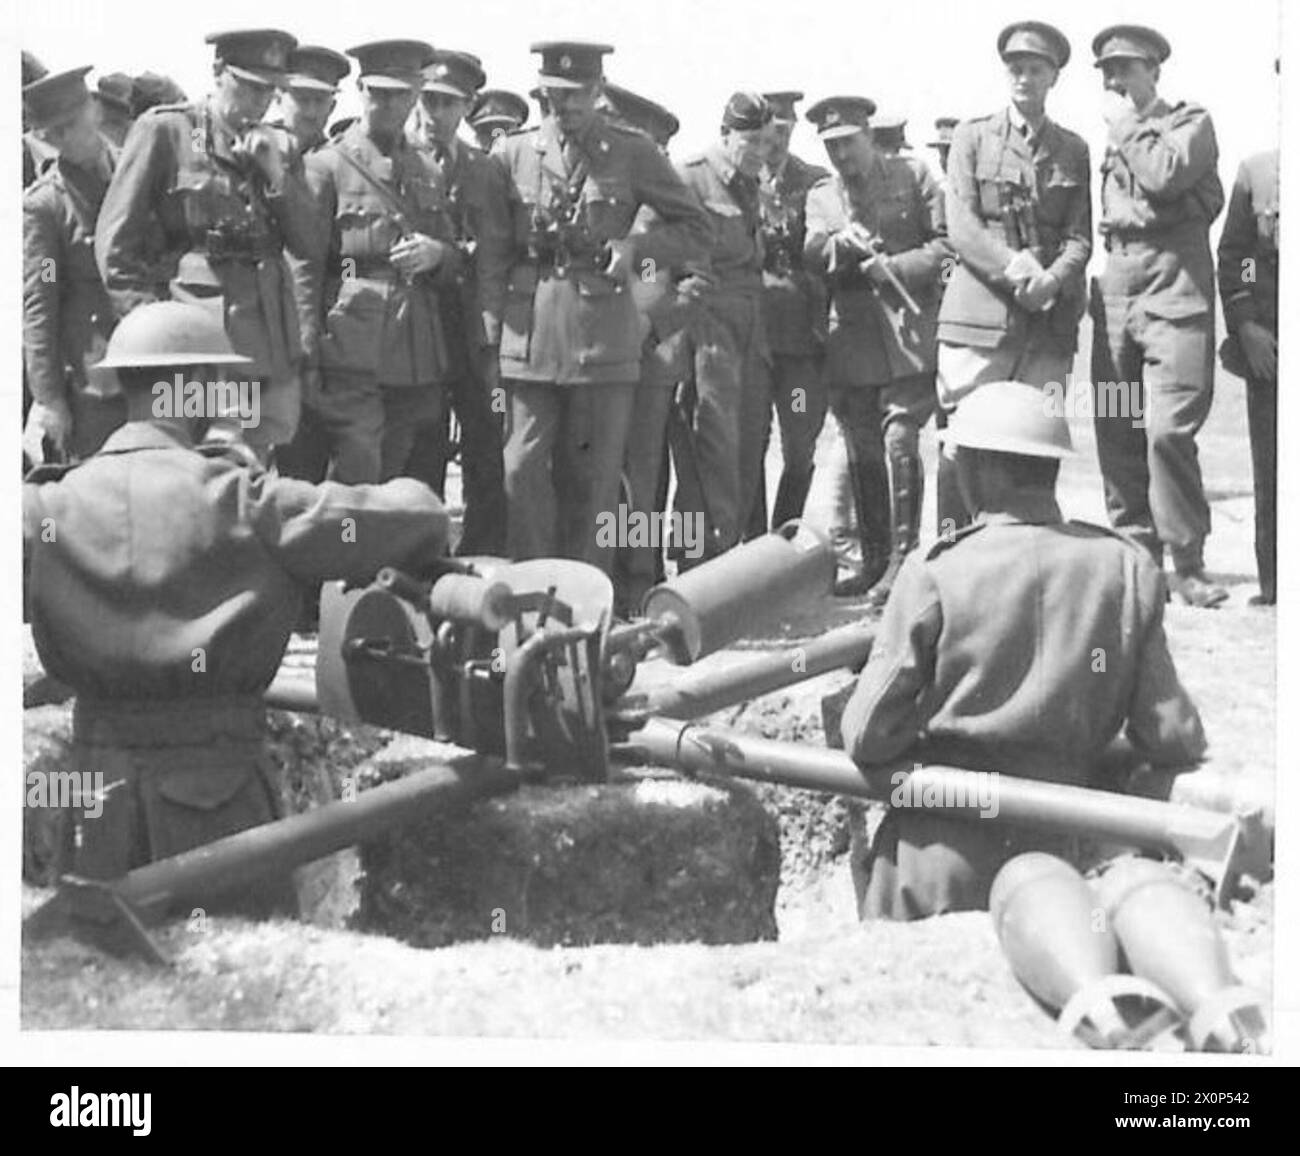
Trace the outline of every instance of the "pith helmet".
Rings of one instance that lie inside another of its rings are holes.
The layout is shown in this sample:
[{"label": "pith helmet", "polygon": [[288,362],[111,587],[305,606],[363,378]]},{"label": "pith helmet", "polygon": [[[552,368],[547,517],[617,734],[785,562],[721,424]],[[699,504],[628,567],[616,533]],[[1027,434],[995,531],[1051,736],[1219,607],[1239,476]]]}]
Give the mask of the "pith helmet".
[{"label": "pith helmet", "polygon": [[1060,409],[1059,395],[1021,382],[1003,381],[982,385],[961,401],[944,434],[944,440],[948,445],[1042,458],[1062,458],[1074,453],[1068,425]]},{"label": "pith helmet", "polygon": [[252,360],[236,353],[232,347],[219,318],[198,305],[169,301],[140,305],[123,319],[110,337],[105,357],[95,368],[112,369],[139,367],[197,365],[253,365]]}]

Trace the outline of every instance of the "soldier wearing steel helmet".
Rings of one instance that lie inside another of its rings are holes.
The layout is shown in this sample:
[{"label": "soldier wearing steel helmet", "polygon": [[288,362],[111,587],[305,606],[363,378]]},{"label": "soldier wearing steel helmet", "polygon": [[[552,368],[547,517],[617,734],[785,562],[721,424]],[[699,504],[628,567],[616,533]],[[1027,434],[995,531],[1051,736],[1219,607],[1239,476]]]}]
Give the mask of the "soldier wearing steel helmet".
[{"label": "soldier wearing steel helmet", "polygon": [[1210,411],[1213,393],[1214,327],[1214,267],[1208,229],[1225,205],[1225,194],[1217,172],[1218,148],[1209,112],[1192,101],[1167,102],[1157,91],[1161,65],[1171,55],[1168,41],[1154,29],[1120,24],[1097,34],[1092,46],[1103,82],[1108,141],[1102,172],[1100,229],[1108,252],[1104,269],[1094,284],[1091,305],[1094,332],[1091,370],[1098,453],[1111,523],[1143,544],[1162,567],[1166,549],[1173,559],[1172,590],[1185,604],[1213,608],[1227,598],[1227,591],[1205,575],[1203,548],[1211,528],[1197,451],[1196,436]]},{"label": "soldier wearing steel helmet", "polygon": [[[75,690],[73,758],[77,769],[104,774],[103,814],[84,825],[70,870],[87,877],[112,878],[153,859],[169,856],[275,817],[277,792],[267,777],[262,694],[275,675],[298,610],[299,583],[336,579],[364,581],[383,565],[424,566],[440,556],[449,524],[440,503],[425,486],[405,478],[380,487],[317,486],[264,472],[230,444],[200,445],[208,418],[187,416],[170,402],[173,381],[209,384],[248,378],[251,360],[235,353],[220,322],[203,308],[177,301],[141,305],[118,325],[101,366],[115,371],[126,397],[128,419],[98,453],[79,464],[42,467],[23,485],[24,547],[30,571],[27,593],[34,640],[45,669]],[[287,898],[283,881],[247,897],[254,908]]]},{"label": "soldier wearing steel helmet", "polygon": [[[1006,70],[1011,102],[1001,111],[960,123],[953,133],[947,173],[948,235],[959,260],[948,279],[939,315],[938,386],[940,404],[948,411],[984,382],[1009,379],[1063,389],[1077,344],[1078,326],[1087,303],[1084,272],[1092,247],[1088,149],[1084,139],[1047,115],[1047,97],[1071,56],[1070,43],[1058,29],[1040,22],[1024,21],[1006,26],[996,40]],[[938,510],[941,534],[964,522],[965,511],[944,505]],[[955,488],[945,482],[952,463],[946,456],[940,459],[939,496],[955,502]]]},{"label": "soldier wearing steel helmet", "polygon": [[[1206,746],[1199,714],[1177,677],[1164,634],[1165,581],[1146,552],[1115,531],[1063,520],[1054,494],[1060,461],[1072,452],[1067,421],[1045,404],[1041,390],[1024,382],[986,383],[961,404],[947,430],[964,498],[974,520],[969,527],[906,561],[885,608],[869,660],[845,707],[842,723],[844,747],[869,776],[901,761],[943,764],[1079,785],[1095,785],[1100,756],[1121,729],[1138,755],[1156,766],[1184,765],[1198,760]],[[877,831],[868,850],[855,847],[853,868],[862,918],[910,919],[986,906],[991,880],[1006,859],[1031,848],[1069,854],[1068,840],[895,808]]]},{"label": "soldier wearing steel helmet", "polygon": [[[95,234],[95,257],[116,312],[122,317],[143,303],[169,299],[192,302],[224,320],[234,348],[255,361],[251,374],[261,385],[261,421],[241,434],[263,456],[292,439],[299,418],[301,345],[291,280],[284,253],[309,256],[320,233],[298,150],[289,135],[260,123],[281,81],[296,38],[280,30],[261,29],[213,34],[206,38],[214,50],[214,90],[204,101],[154,107],[135,123],[103,202]],[[240,436],[236,423],[228,424],[228,435]]]}]

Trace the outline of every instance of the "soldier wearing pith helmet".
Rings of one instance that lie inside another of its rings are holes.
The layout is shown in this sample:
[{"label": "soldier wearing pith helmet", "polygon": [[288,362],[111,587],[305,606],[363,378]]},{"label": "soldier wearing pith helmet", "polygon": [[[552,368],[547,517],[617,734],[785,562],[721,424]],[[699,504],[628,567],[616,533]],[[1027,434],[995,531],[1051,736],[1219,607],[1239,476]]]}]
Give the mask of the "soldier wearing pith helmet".
[{"label": "soldier wearing pith helmet", "polygon": [[[540,126],[503,137],[492,154],[511,184],[514,221],[513,254],[499,318],[488,317],[490,341],[500,340],[500,370],[508,407],[505,455],[509,553],[517,559],[560,555],[611,568],[616,552],[606,527],[617,514],[619,481],[636,386],[641,374],[641,332],[630,284],[649,268],[673,268],[707,244],[708,224],[703,212],[655,144],[641,133],[611,124],[601,114],[599,104],[607,45],[550,40],[532,47],[541,57],[539,81],[551,112]],[[633,221],[645,205],[657,218],[642,231],[632,232]]]},{"label": "soldier wearing pith helmet", "polygon": [[[262,454],[293,439],[300,411],[299,365],[302,353],[291,281],[284,255],[308,256],[317,242],[316,221],[297,146],[288,134],[261,123],[285,71],[296,38],[280,30],[261,29],[212,34],[206,40],[214,49],[214,89],[206,99],[193,103],[157,106],[141,117],[128,137],[100,213],[95,242],[96,259],[116,311],[123,316],[141,304],[170,298],[194,303],[221,319],[237,352],[252,359],[251,379],[259,382],[261,421],[241,435]],[[229,437],[239,436],[238,423],[228,423]]]},{"label": "soldier wearing pith helmet", "polygon": [[[1017,380],[1043,387],[1053,382],[1063,390],[1077,344],[1078,325],[1086,305],[1084,272],[1092,247],[1088,148],[1083,138],[1059,125],[1047,115],[1047,97],[1071,56],[1068,39],[1053,26],[1027,20],[1006,26],[996,39],[1011,94],[1008,106],[995,113],[963,122],[954,131],[947,172],[947,212],[950,241],[959,259],[946,287],[939,317],[938,385],[940,402],[948,412],[988,380]],[[952,462],[946,454],[940,462],[940,533],[965,523],[965,510],[956,507],[955,488],[944,483]]]},{"label": "soldier wearing pith helmet", "polygon": [[1228,592],[1205,575],[1203,547],[1211,527],[1197,453],[1196,435],[1209,413],[1213,394],[1214,324],[1214,268],[1208,227],[1224,208],[1225,194],[1217,172],[1218,148],[1209,112],[1192,101],[1167,102],[1156,91],[1162,63],[1171,55],[1168,41],[1153,28],[1119,24],[1101,31],[1093,41],[1095,64],[1102,74],[1108,141],[1102,168],[1101,223],[1108,258],[1092,295],[1094,421],[1110,522],[1145,545],[1161,565],[1167,548],[1175,565],[1171,590],[1188,605],[1211,608],[1225,600]]}]

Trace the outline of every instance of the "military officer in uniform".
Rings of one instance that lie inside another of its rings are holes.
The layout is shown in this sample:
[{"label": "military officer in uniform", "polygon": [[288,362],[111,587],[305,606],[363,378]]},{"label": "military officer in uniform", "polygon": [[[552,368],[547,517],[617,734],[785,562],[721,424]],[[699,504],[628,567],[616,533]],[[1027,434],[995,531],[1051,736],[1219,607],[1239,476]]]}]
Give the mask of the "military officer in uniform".
[{"label": "military officer in uniform", "polygon": [[[217,33],[206,38],[215,48],[215,90],[204,102],[158,106],[142,116],[129,136],[101,208],[95,239],[95,259],[119,317],[144,303],[170,298],[196,303],[223,319],[235,350],[252,359],[251,380],[258,382],[260,421],[242,435],[249,445],[263,454],[293,438],[300,410],[299,364],[302,352],[285,249],[298,256],[308,256],[319,234],[297,151],[287,135],[260,123],[281,80],[294,37],[277,30]],[[228,422],[222,436],[238,437],[238,425]]]},{"label": "military officer in uniform", "polygon": [[527,102],[515,93],[499,89],[483,89],[478,94],[465,120],[475,134],[480,150],[490,153],[498,138],[517,130],[526,123],[529,113]]},{"label": "military officer in uniform", "polygon": [[894,114],[874,115],[871,122],[871,134],[873,146],[884,156],[889,157],[897,156],[901,151],[911,151],[911,145],[906,139],[905,131],[907,123],[907,118]]},{"label": "military officer in uniform", "polygon": [[1204,492],[1195,439],[1212,406],[1214,349],[1214,265],[1207,231],[1226,201],[1217,170],[1218,150],[1210,115],[1192,102],[1167,103],[1156,91],[1162,62],[1170,55],[1170,45],[1156,30],[1125,24],[1102,30],[1092,43],[1105,90],[1108,143],[1102,170],[1102,232],[1108,252],[1104,270],[1094,283],[1091,306],[1094,329],[1092,367],[1097,445],[1110,522],[1146,546],[1161,566],[1168,547],[1175,568],[1170,588],[1185,604],[1212,608],[1227,599],[1227,591],[1205,577],[1202,545],[1210,530],[1210,510]]},{"label": "military officer in uniform", "polygon": [[[500,373],[509,398],[505,455],[509,554],[518,559],[560,555],[611,568],[616,550],[598,542],[603,521],[617,516],[619,480],[637,383],[641,374],[642,336],[630,283],[650,270],[676,267],[692,253],[707,249],[708,221],[655,143],[640,133],[610,124],[598,110],[606,45],[549,41],[532,47],[542,58],[540,79],[552,112],[541,126],[502,137],[491,155],[509,176],[514,209],[514,252],[499,320]],[[641,206],[650,205],[657,218],[642,231],[629,235]]]},{"label": "military officer in uniform", "polygon": [[[771,357],[772,397],[781,437],[782,471],[771,515],[772,529],[801,516],[812,481],[816,443],[827,412],[828,397],[822,371],[826,300],[822,284],[805,270],[803,256],[805,202],[810,188],[828,175],[827,171],[790,153],[790,139],[796,120],[795,106],[805,94],[789,90],[763,93],[773,111],[759,183],[764,249],[762,316]],[[753,533],[766,533],[765,484],[761,473]]]},{"label": "military officer in uniform", "polygon": [[1218,281],[1229,336],[1221,350],[1225,367],[1246,378],[1248,419],[1254,480],[1255,510],[1255,545],[1260,589],[1251,604],[1273,605],[1276,601],[1276,449],[1278,308],[1279,149],[1254,155],[1242,163],[1236,177],[1218,247]]},{"label": "military officer in uniform", "polygon": [[[1122,727],[1135,753],[1155,766],[1178,766],[1198,761],[1206,746],[1198,712],[1178,680],[1162,627],[1166,583],[1146,552],[1112,530],[1062,520],[1054,492],[1060,459],[1072,451],[1065,417],[1046,410],[1038,387],[1008,382],[985,384],[960,405],[945,435],[954,444],[962,492],[975,519],[973,524],[907,560],[886,606],[869,660],[844,709],[842,731],[845,749],[867,774],[897,784],[891,773],[920,761],[1079,785],[1097,785],[1099,757]],[[853,868],[862,918],[912,919],[986,906],[992,878],[1007,859],[1029,849],[1069,855],[1069,839],[897,808],[886,816],[865,856],[855,847]],[[1104,672],[1094,662],[1099,652],[1106,655]]]},{"label": "military officer in uniform", "polygon": [[[420,144],[431,153],[445,189],[456,243],[463,259],[459,291],[440,294],[443,330],[447,337],[450,365],[446,392],[459,426],[459,450],[464,507],[463,533],[457,548],[462,555],[504,555],[506,542],[506,511],[502,441],[505,397],[499,387],[498,346],[488,340],[488,318],[499,317],[513,244],[513,219],[509,188],[503,172],[483,151],[462,141],[457,133],[485,78],[479,59],[468,53],[440,49],[424,73],[421,100],[424,136]],[[422,431],[407,471],[442,494],[451,452],[449,421],[445,415],[438,427]]]},{"label": "military officer in uniform", "polygon": [[[1087,302],[1084,272],[1092,247],[1088,148],[1083,139],[1046,116],[1046,98],[1070,56],[1070,42],[1053,26],[1036,22],[1019,22],[1002,29],[997,42],[1011,89],[1011,104],[1000,112],[961,123],[954,131],[947,173],[947,215],[950,240],[959,260],[946,286],[939,317],[938,387],[940,403],[949,411],[984,381],[1011,379],[1064,390],[1077,343],[1077,329]],[[940,504],[939,533],[949,533],[965,521],[966,513]],[[946,455],[940,459],[939,497],[956,493],[942,476],[952,465]]]},{"label": "military officer in uniform", "polygon": [[279,93],[276,109],[268,121],[286,129],[293,135],[301,152],[305,154],[321,145],[326,140],[326,127],[337,101],[338,87],[352,68],[346,56],[327,47],[312,45],[299,45],[289,55],[285,82]]},{"label": "military officer in uniform", "polygon": [[[25,190],[36,178],[52,154],[49,150],[30,129],[25,107],[22,116],[22,186]],[[38,58],[24,49],[21,54],[21,84],[24,89],[48,75],[48,70]]]},{"label": "military officer in uniform", "polygon": [[[640,379],[635,397],[623,468],[631,511],[648,517],[666,509],[668,497],[669,456],[667,446],[667,424],[675,386],[683,375],[679,344],[668,340],[682,326],[684,306],[678,301],[673,270],[656,268],[651,276],[640,276],[631,283],[643,337]],[[635,616],[648,589],[664,579],[664,542],[656,539],[635,546],[625,543],[620,546],[614,571],[616,612],[623,617]],[[612,83],[605,83],[602,93],[607,117],[624,126],[646,133],[667,157],[670,140],[681,127],[678,118],[660,103]],[[644,228],[651,214],[643,209],[633,227],[634,232]]]},{"label": "military officer in uniform", "polygon": [[112,73],[98,77],[94,98],[99,110],[99,131],[116,149],[121,147],[133,122],[132,101],[134,83],[131,77],[123,73]]},{"label": "military officer in uniform", "polygon": [[188,99],[183,89],[171,78],[147,70],[134,78],[132,92],[132,119],[138,119],[145,112],[159,105],[184,104]]},{"label": "military officer in uniform", "polygon": [[706,524],[702,560],[736,546],[748,528],[763,478],[765,434],[770,425],[771,395],[770,355],[763,326],[762,301],[763,237],[758,184],[772,118],[772,107],[759,93],[737,92],[730,97],[722,113],[719,140],[678,167],[683,177],[705,209],[712,224],[712,244],[698,256],[678,291],[692,303],[688,324],[673,340],[683,342],[693,391],[692,422],[693,467],[677,462],[677,509]]},{"label": "military officer in uniform", "polygon": [[101,357],[116,320],[94,260],[93,243],[96,221],[114,168],[115,150],[98,134],[96,109],[84,79],[89,66],[37,80],[23,90],[25,114],[33,132],[52,155],[43,172],[23,194],[23,341],[25,380],[34,401],[26,417],[24,452],[30,463],[80,458],[94,452],[111,430],[123,421],[121,398],[103,394],[86,370]]},{"label": "military officer in uniform", "polygon": [[935,119],[935,136],[929,143],[929,147],[934,148],[938,155],[942,171],[946,174],[953,133],[958,122],[958,118],[950,116],[943,116]]},{"label": "military officer in uniform", "polygon": [[918,446],[919,430],[934,410],[934,339],[944,261],[949,257],[942,190],[924,162],[909,156],[883,154],[875,148],[869,125],[875,103],[861,96],[824,99],[808,111],[837,173],[814,186],[808,195],[805,255],[809,268],[826,279],[831,301],[826,367],[832,407],[845,441],[861,545],[862,571],[836,584],[839,595],[871,594],[874,602],[882,605],[905,557],[918,543],[924,472]]},{"label": "military officer in uniform", "polygon": [[[196,448],[206,419],[157,412],[154,383],[175,376],[203,381],[248,377],[248,359],[235,354],[218,318],[192,303],[142,304],[118,324],[102,365],[116,370],[127,400],[128,418],[99,453],[72,467],[40,467],[23,487],[24,544],[30,567],[29,602],[34,641],[46,670],[75,689],[74,754],[78,769],[104,774],[103,814],[84,825],[71,870],[86,877],[106,878],[276,817],[276,791],[269,782],[262,694],[275,676],[297,614],[299,583],[335,579],[363,582],[384,564],[419,568],[433,562],[445,549],[448,523],[441,505],[427,487],[406,478],[381,487],[316,486],[249,468],[231,445]],[[254,911],[286,898],[282,881],[242,897]]]},{"label": "military officer in uniform", "polygon": [[409,141],[405,125],[418,100],[423,67],[431,60],[434,48],[417,40],[370,42],[347,51],[357,59],[362,114],[355,123],[307,158],[306,173],[321,221],[327,223],[327,242],[311,261],[299,293],[299,309],[308,364],[308,403],[331,440],[331,477],[343,483],[377,482],[405,472],[419,433],[438,426],[445,405],[444,384],[451,366],[442,314],[442,294],[456,293],[462,258],[455,244],[445,189],[432,157]]}]

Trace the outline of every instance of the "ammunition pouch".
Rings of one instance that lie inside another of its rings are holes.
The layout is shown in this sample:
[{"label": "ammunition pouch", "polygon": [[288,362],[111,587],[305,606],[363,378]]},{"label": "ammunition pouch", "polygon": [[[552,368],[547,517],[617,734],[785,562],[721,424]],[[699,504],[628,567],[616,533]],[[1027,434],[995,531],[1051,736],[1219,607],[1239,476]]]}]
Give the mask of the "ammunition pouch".
[{"label": "ammunition pouch", "polygon": [[229,262],[255,263],[261,260],[279,256],[283,250],[283,241],[277,234],[223,226],[217,226],[207,230],[204,236],[203,249],[210,263]]}]

